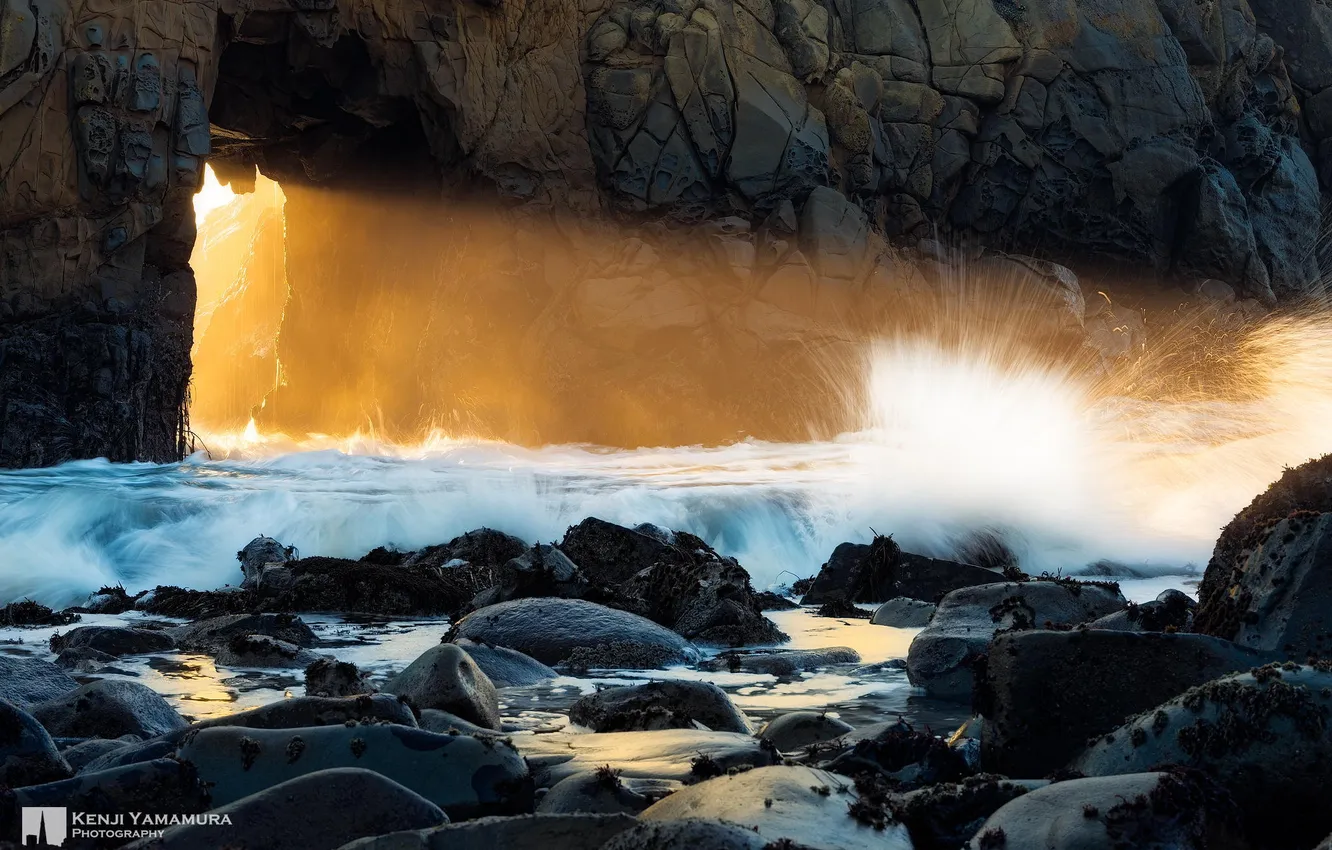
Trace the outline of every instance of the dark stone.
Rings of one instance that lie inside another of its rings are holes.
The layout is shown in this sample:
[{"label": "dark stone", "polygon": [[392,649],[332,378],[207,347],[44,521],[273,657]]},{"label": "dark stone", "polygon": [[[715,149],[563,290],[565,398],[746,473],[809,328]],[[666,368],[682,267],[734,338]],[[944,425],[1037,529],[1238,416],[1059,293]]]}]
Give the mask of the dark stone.
[{"label": "dark stone", "polygon": [[51,651],[59,653],[71,649],[89,648],[115,657],[168,651],[175,648],[176,644],[169,632],[155,630],[109,626],[81,626],[66,633],[53,635],[50,640]]},{"label": "dark stone", "polygon": [[798,673],[838,664],[849,664],[860,663],[861,657],[856,651],[847,647],[830,647],[810,650],[736,651],[724,652],[697,665],[701,670],[762,673],[778,676],[791,676]]},{"label": "dark stone", "polygon": [[0,654],[0,698],[25,709],[36,703],[56,698],[79,687],[79,683],[54,664],[37,658]]},{"label": "dark stone", "polygon": [[324,657],[315,661],[305,669],[305,687],[307,695],[318,697],[344,697],[375,693],[377,688],[369,682],[368,673],[361,670],[354,664]]},{"label": "dark stone", "polygon": [[233,638],[259,635],[271,637],[299,647],[309,647],[318,642],[314,632],[298,617],[287,614],[264,614],[234,615],[213,618],[173,628],[169,632],[183,651],[215,654],[223,647],[227,647]]},{"label": "dark stone", "polygon": [[583,850],[602,847],[606,841],[634,825],[634,818],[624,814],[603,814],[537,813],[503,817],[487,817],[416,832],[402,832],[376,838],[368,838],[348,845],[342,850],[490,850],[494,848],[541,848],[545,850]]},{"label": "dark stone", "polygon": [[73,769],[59,752],[49,733],[34,717],[11,704],[0,700],[0,785],[12,788],[38,784],[65,779],[73,775]]},{"label": "dark stone", "polygon": [[978,833],[982,824],[1000,808],[1015,799],[1046,784],[1042,782],[1012,781],[1000,776],[982,774],[954,783],[943,783],[909,792],[892,801],[892,811],[911,834],[913,850],[961,850],[970,838]]},{"label": "dark stone", "polygon": [[873,737],[857,740],[837,756],[821,765],[826,770],[851,777],[881,775],[901,791],[938,783],[958,781],[972,772],[961,755],[950,747],[945,741],[926,732],[917,731],[907,723],[899,721]]},{"label": "dark stone", "polygon": [[53,735],[65,737],[93,737],[114,738],[129,734],[149,738],[184,727],[186,723],[166,701],[152,689],[136,682],[106,679],[92,682],[57,698],[32,705],[30,711]]},{"label": "dark stone", "polygon": [[1191,634],[1135,633],[1076,629],[1069,632],[1029,631],[998,635],[990,647],[985,677],[986,687],[978,699],[983,716],[982,761],[985,770],[1013,777],[1040,778],[1060,769],[1094,737],[1113,730],[1127,718],[1215,678],[1265,663],[1270,656],[1215,638]]},{"label": "dark stone", "polygon": [[384,684],[383,689],[386,693],[398,695],[420,709],[436,709],[449,712],[485,728],[498,730],[500,726],[498,695],[490,679],[461,647],[449,642],[432,647]]},{"label": "dark stone", "polygon": [[1125,609],[1095,620],[1088,624],[1089,628],[1103,630],[1154,632],[1191,632],[1197,603],[1179,590],[1165,590],[1156,599],[1140,604],[1129,603]]},{"label": "dark stone", "polygon": [[7,604],[0,608],[0,627],[65,625],[80,620],[79,614],[71,612],[56,612],[46,606],[31,600],[24,600]]},{"label": "dark stone", "polygon": [[496,686],[500,688],[532,685],[555,678],[558,674],[555,670],[531,657],[515,650],[500,646],[490,646],[461,638],[457,643]]},{"label": "dark stone", "polygon": [[715,685],[703,682],[681,681],[661,681],[634,686],[607,688],[579,699],[569,709],[571,720],[596,732],[635,731],[676,728],[697,728],[695,724],[701,724],[710,730],[750,734],[753,730],[748,720],[723,691]]},{"label": "dark stone", "polygon": [[947,593],[959,588],[992,583],[1002,578],[999,573],[979,567],[924,557],[904,552],[889,537],[879,536],[870,545],[845,543],[839,545],[822,568],[802,600],[803,605],[822,604],[836,599],[849,602],[878,603],[903,596],[935,604]]}]

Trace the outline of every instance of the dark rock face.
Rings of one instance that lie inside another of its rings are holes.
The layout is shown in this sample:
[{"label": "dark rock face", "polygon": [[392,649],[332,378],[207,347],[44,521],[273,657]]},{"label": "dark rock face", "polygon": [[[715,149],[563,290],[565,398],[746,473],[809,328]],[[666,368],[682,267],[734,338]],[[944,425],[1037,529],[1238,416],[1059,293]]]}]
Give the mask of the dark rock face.
[{"label": "dark rock face", "polygon": [[370,683],[367,672],[361,670],[354,664],[329,658],[320,658],[305,668],[305,686],[307,695],[319,697],[343,697],[374,693],[378,689]]},{"label": "dark rock face", "polygon": [[270,729],[306,727],[328,725],[343,725],[349,722],[375,721],[415,727],[416,723],[411,709],[395,696],[384,694],[365,694],[343,698],[311,696],[282,700],[242,712],[195,723],[191,728],[208,728],[214,726],[233,726]]},{"label": "dark rock face", "polygon": [[0,608],[0,626],[30,626],[63,625],[80,620],[79,614],[60,612],[56,612],[44,605],[28,600],[6,604]]},{"label": "dark rock face", "polygon": [[1047,627],[1067,627],[1092,620],[1124,608],[1127,603],[1116,585],[1044,580],[990,584],[953,591],[941,600],[928,626],[915,637],[908,652],[907,669],[912,683],[941,698],[967,701],[971,698],[975,664],[986,652],[991,639],[1000,631],[1022,631]]},{"label": "dark rock face", "polygon": [[0,698],[22,708],[28,707],[35,703],[56,698],[79,687],[77,682],[56,665],[40,659],[0,654]]},{"label": "dark rock face", "polygon": [[256,614],[216,617],[173,628],[170,633],[182,650],[210,653],[237,636],[260,635],[271,637],[301,647],[309,647],[317,641],[314,633],[300,618],[286,614]]},{"label": "dark rock face", "polygon": [[978,833],[985,820],[1001,807],[1045,783],[1037,782],[1010,781],[1003,777],[991,775],[977,775],[956,783],[944,783],[910,792],[892,801],[893,812],[909,830],[914,850],[961,850],[970,838]]},{"label": "dark rock face", "polygon": [[877,604],[902,596],[933,604],[938,602],[944,595],[959,588],[993,583],[1003,578],[1000,573],[979,567],[924,557],[904,552],[888,537],[878,537],[871,545],[844,543],[837,547],[801,601],[804,605],[822,604],[836,600]]},{"label": "dark rock face", "polygon": [[1145,770],[1146,765],[1174,764],[1200,768],[1228,790],[1253,836],[1282,835],[1295,846],[1311,846],[1332,828],[1332,814],[1318,803],[1316,788],[1326,787],[1332,763],[1328,756],[1332,740],[1328,719],[1332,711],[1332,672],[1286,663],[1213,680],[1141,714],[1099,739],[1069,765],[1089,776],[1111,776]]},{"label": "dark rock face", "polygon": [[1233,640],[1250,611],[1253,590],[1243,585],[1255,578],[1245,578],[1245,568],[1254,549],[1267,538],[1272,527],[1296,512],[1332,512],[1332,454],[1284,472],[1281,477],[1237,515],[1222,531],[1199,589],[1199,607],[1195,620],[1195,630]]},{"label": "dark rock face", "polygon": [[709,683],[685,681],[664,681],[635,686],[608,688],[579,699],[570,709],[570,720],[598,732],[653,730],[673,728],[696,728],[698,723],[713,731],[750,734],[753,730],[748,720],[721,689]]},{"label": "dark rock face", "polygon": [[986,687],[979,700],[983,716],[982,764],[986,770],[1014,777],[1042,778],[1065,766],[1091,738],[1113,730],[1127,718],[1154,707],[1192,688],[1224,675],[1258,666],[1270,660],[1268,655],[1215,638],[1192,634],[1167,634],[1085,630],[1065,632],[1029,631],[998,635],[991,645],[986,666]]},{"label": "dark rock face", "polygon": [[[195,235],[190,200],[208,156],[235,186],[250,182],[256,162],[298,194],[312,186],[389,188],[437,201],[441,186],[480,183],[505,201],[504,227],[572,211],[589,219],[622,210],[654,223],[707,221],[716,268],[662,282],[641,268],[590,269],[570,290],[584,329],[610,330],[631,342],[680,336],[671,353],[694,351],[701,366],[717,358],[695,282],[715,275],[768,290],[727,321],[757,359],[787,352],[780,337],[809,329],[811,308],[831,314],[893,275],[883,239],[918,240],[939,230],[991,245],[1229,284],[1246,297],[1268,301],[1298,295],[1316,280],[1321,178],[1328,176],[1327,9],[1319,0],[1241,0],[1224,6],[1163,0],[926,0],[826,6],[795,0],[749,7],[727,0],[706,9],[623,0],[592,8],[545,0],[546,27],[527,27],[521,8],[490,4],[462,9],[446,31],[418,22],[412,4],[307,4],[230,27],[230,0],[146,23],[126,0],[99,7],[97,28],[65,26],[86,16],[83,1],[16,16],[0,60],[0,150],[12,176],[0,193],[0,401],[0,464],[35,465],[100,454],[117,460],[177,458],[189,445],[185,413],[195,289],[187,258]],[[321,237],[313,254],[289,249],[290,308],[281,321],[282,361],[290,379],[264,414],[293,426],[337,411],[309,382],[318,365],[355,374],[342,343],[355,311],[328,292],[325,262],[352,268],[397,252],[370,231],[399,224],[340,217],[310,193],[289,207],[288,236],[307,229]],[[678,397],[714,402],[706,385]],[[454,65],[458,55],[473,57],[465,78]],[[328,327],[327,344],[298,350]]]},{"label": "dark rock face", "polygon": [[1170,632],[1191,631],[1197,604],[1183,592],[1171,589],[1162,592],[1156,599],[1139,605],[1131,603],[1124,609],[1093,621],[1088,625],[1091,629],[1139,632]]}]

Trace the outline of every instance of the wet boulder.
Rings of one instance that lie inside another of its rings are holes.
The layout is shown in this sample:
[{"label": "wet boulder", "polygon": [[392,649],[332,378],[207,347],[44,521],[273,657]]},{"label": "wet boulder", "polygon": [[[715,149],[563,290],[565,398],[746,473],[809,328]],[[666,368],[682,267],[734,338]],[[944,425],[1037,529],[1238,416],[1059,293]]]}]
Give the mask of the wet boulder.
[{"label": "wet boulder", "polygon": [[905,828],[885,809],[873,812],[870,801],[862,800],[851,778],[805,767],[773,766],[717,777],[683,789],[650,807],[639,816],[642,821],[675,821],[694,818],[725,821],[754,831],[769,843],[787,839],[800,846],[836,850],[910,850],[911,844]]},{"label": "wet boulder", "polygon": [[496,604],[467,615],[450,630],[447,640],[467,639],[486,644],[511,648],[547,664],[572,661],[578,649],[590,651],[622,647],[625,651],[616,655],[629,655],[631,650],[639,651],[649,667],[694,661],[698,652],[679,635],[643,617],[581,600],[540,598],[517,600]]},{"label": "wet boulder", "polygon": [[1097,619],[1088,624],[1089,629],[1104,630],[1146,632],[1186,632],[1192,630],[1194,614],[1197,603],[1186,594],[1178,590],[1171,589],[1162,592],[1156,599],[1140,604],[1129,603],[1124,609]]},{"label": "wet boulder", "polygon": [[497,736],[502,732],[489,728],[480,726],[448,712],[437,709],[428,709],[420,709],[416,724],[424,730],[438,733],[476,735],[483,736]]},{"label": "wet boulder", "polygon": [[696,728],[700,725],[708,730],[751,734],[752,727],[745,716],[719,687],[710,683],[690,681],[659,681],[635,686],[607,688],[579,699],[570,708],[570,720],[597,732],[654,730],[674,728]]},{"label": "wet boulder", "polygon": [[1229,673],[1245,670],[1271,660],[1267,655],[1212,637],[1193,634],[1139,633],[1075,629],[1069,632],[1029,631],[999,635],[991,645],[980,703],[983,716],[982,762],[986,770],[1016,777],[1043,777],[1066,765],[1092,737],[1111,731],[1129,717],[1156,706],[1192,688]]},{"label": "wet boulder", "polygon": [[[915,850],[960,850],[992,814],[1013,800],[1031,791],[1049,784],[1046,780],[1010,781],[1004,777],[992,775],[978,775],[953,783],[942,783],[911,791],[894,798],[890,803],[894,814],[908,828]],[[1018,845],[1004,845],[1016,850]]]},{"label": "wet boulder", "polygon": [[1066,580],[1043,580],[989,584],[954,591],[943,598],[928,626],[915,637],[908,652],[907,669],[911,682],[937,698],[970,701],[973,682],[973,665],[985,655],[991,639],[1000,631],[1016,631],[1053,626],[1070,626],[1089,621],[1124,608],[1127,603],[1116,585],[1105,583],[1083,583]]},{"label": "wet boulder", "polygon": [[793,752],[811,745],[839,738],[853,731],[853,727],[846,723],[823,712],[805,711],[797,711],[784,714],[769,722],[759,736],[769,741],[781,752]]},{"label": "wet boulder", "polygon": [[632,529],[591,517],[570,528],[559,546],[595,584],[615,590],[610,603],[642,615],[695,641],[728,645],[781,642],[787,637],[762,615],[760,598],[751,585],[749,574],[732,558],[724,558],[695,535],[645,525]]},{"label": "wet boulder", "polygon": [[112,626],[81,626],[63,634],[53,634],[50,640],[50,649],[57,653],[77,649],[90,649],[116,657],[170,651],[177,645],[168,631]]},{"label": "wet boulder", "polygon": [[[634,825],[634,818],[624,814],[567,814],[537,813],[505,817],[488,817],[422,830],[362,839],[344,846],[338,850],[494,850],[498,848],[539,848],[543,850],[590,850],[605,846],[606,842]],[[644,850],[643,846],[636,846],[636,850]]]},{"label": "wet boulder", "polygon": [[390,564],[323,557],[310,557],[291,562],[282,568],[288,575],[281,585],[261,584],[249,610],[300,612],[365,613],[393,616],[433,616],[453,613],[468,606],[477,593],[494,584],[494,569],[451,559],[439,564],[416,562],[411,558],[401,564]]},{"label": "wet boulder", "polygon": [[31,715],[8,702],[0,701],[0,786],[15,787],[40,784],[69,778],[74,770],[61,755],[47,730]]},{"label": "wet boulder", "polygon": [[260,635],[270,637],[300,647],[310,647],[317,643],[316,635],[300,617],[284,613],[262,613],[258,614],[239,614],[210,618],[170,629],[169,633],[181,650],[216,655],[234,638],[240,636]]},{"label": "wet boulder", "polygon": [[1088,776],[1108,776],[1144,771],[1155,765],[1174,764],[1197,768],[1216,778],[1229,792],[1255,834],[1281,834],[1289,836],[1294,846],[1311,845],[1332,830],[1332,812],[1325,806],[1322,789],[1332,786],[1332,675],[1327,669],[1288,664],[1263,666],[1251,672],[1226,676],[1189,690],[1154,709],[1143,712],[1097,740],[1069,765]]},{"label": "wet boulder", "polygon": [[209,794],[192,765],[170,758],[163,758],[95,772],[85,772],[69,779],[15,789],[7,794],[0,794],[0,834],[19,835],[19,813],[23,807],[62,807],[89,815],[123,816],[127,811],[156,815],[185,815],[199,813],[209,809]]},{"label": "wet boulder", "polygon": [[641,822],[625,830],[603,845],[601,850],[692,850],[697,847],[712,850],[764,850],[783,846],[768,840],[752,830],[719,820],[687,818]]},{"label": "wet boulder", "polygon": [[555,678],[558,674],[554,669],[525,654],[506,647],[485,645],[471,640],[460,639],[457,643],[498,688],[534,685]]},{"label": "wet boulder", "polygon": [[209,812],[226,818],[227,822],[184,824],[170,827],[158,838],[142,839],[127,846],[132,850],[231,850],[235,848],[279,847],[336,848],[360,838],[408,830],[421,829],[448,823],[448,817],[439,807],[391,779],[372,771],[351,766],[315,772],[296,777]]},{"label": "wet boulder", "polygon": [[0,698],[20,707],[24,707],[60,696],[79,687],[79,683],[58,667],[50,662],[36,658],[23,656],[0,654]]},{"label": "wet boulder", "polygon": [[149,738],[185,727],[186,723],[164,698],[151,689],[137,682],[103,679],[87,684],[59,697],[31,705],[30,712],[56,737],[93,737],[114,738],[129,734]]},{"label": "wet boulder", "polygon": [[428,547],[408,555],[400,564],[409,568],[437,568],[449,563],[462,564],[493,571],[498,569],[511,560],[520,556],[529,549],[529,544],[523,540],[507,533],[488,528],[480,528],[465,533],[441,545]]},{"label": "wet boulder", "polygon": [[639,778],[689,782],[735,769],[771,765],[781,760],[775,750],[752,736],[737,733],[672,729],[658,731],[601,733],[559,732],[537,735],[515,736],[513,742],[527,760],[538,787],[549,787],[571,775],[606,767],[628,779]]},{"label": "wet boulder", "polygon": [[923,628],[928,624],[937,606],[933,603],[925,602],[907,597],[899,597],[885,602],[875,610],[870,620],[871,624],[899,628]]},{"label": "wet boulder", "polygon": [[450,643],[443,643],[430,648],[407,667],[384,684],[383,691],[408,699],[417,707],[444,710],[486,728],[498,730],[500,726],[498,696],[493,683],[461,647]]},{"label": "wet boulder", "polygon": [[968,850],[997,850],[1004,848],[1028,850],[1114,850],[1125,847],[1168,847],[1177,850],[1212,850],[1216,848],[1244,849],[1246,845],[1238,838],[1239,826],[1225,796],[1203,777],[1163,772],[1146,772],[1107,777],[1073,779],[1049,785],[1015,798],[986,819],[966,846]]},{"label": "wet boulder", "polygon": [[548,544],[537,544],[504,564],[498,571],[496,585],[478,594],[472,602],[473,610],[507,600],[533,597],[594,598],[599,601],[610,594],[597,591],[576,564],[557,548]]},{"label": "wet boulder", "polygon": [[[680,787],[678,783],[666,783],[649,780],[625,780],[609,768],[570,775],[554,785],[541,798],[537,806],[538,813],[564,814],[579,813],[602,814],[622,813],[636,815]],[[639,791],[640,786],[649,793]]]},{"label": "wet boulder", "polygon": [[802,600],[803,605],[819,605],[835,600],[857,603],[879,603],[900,597],[905,597],[933,604],[949,592],[961,588],[993,583],[1003,578],[1000,573],[981,567],[926,557],[905,552],[888,536],[877,536],[871,544],[842,543],[838,546],[816,576]]},{"label": "wet boulder", "polygon": [[282,566],[297,558],[295,547],[286,546],[271,537],[261,536],[249,542],[237,555],[243,575],[243,586],[250,587],[258,583],[265,568],[269,566]]},{"label": "wet boulder", "polygon": [[1228,574],[1222,575],[1220,543],[1200,590],[1202,602],[1197,614],[1197,630],[1231,639],[1245,646],[1284,653],[1286,657],[1299,660],[1332,654],[1332,581],[1325,567],[1332,555],[1332,513],[1296,513],[1254,530],[1230,557]]},{"label": "wet boulder", "polygon": [[319,697],[344,697],[375,693],[379,689],[370,682],[368,673],[359,669],[355,664],[321,656],[305,668],[305,690],[307,695]]},{"label": "wet boulder", "polygon": [[266,635],[236,634],[214,649],[213,657],[218,665],[233,667],[278,668],[305,668],[322,658],[318,654],[291,643]]},{"label": "wet boulder", "polygon": [[349,722],[375,721],[415,727],[417,723],[409,706],[397,697],[386,694],[365,695],[338,697],[306,696],[280,700],[238,713],[197,722],[191,728],[206,728],[220,726],[273,729],[343,725]]},{"label": "wet boulder", "polygon": [[88,765],[98,759],[110,753],[114,752],[141,741],[137,736],[130,735],[115,739],[90,738],[61,751],[61,755],[75,772],[80,772]]},{"label": "wet boulder", "polygon": [[288,780],[331,768],[358,767],[377,772],[401,784],[443,809],[453,818],[532,811],[532,791],[523,759],[508,743],[498,739],[434,733],[393,724],[368,724],[287,729],[249,729],[217,727],[201,730],[181,744],[179,758],[196,766],[201,779],[210,783],[214,805],[225,805]]},{"label": "wet boulder", "polygon": [[702,662],[698,665],[701,670],[739,672],[762,673],[778,676],[791,676],[802,672],[840,664],[852,664],[860,662],[862,656],[850,647],[828,647],[808,650],[728,651]]}]

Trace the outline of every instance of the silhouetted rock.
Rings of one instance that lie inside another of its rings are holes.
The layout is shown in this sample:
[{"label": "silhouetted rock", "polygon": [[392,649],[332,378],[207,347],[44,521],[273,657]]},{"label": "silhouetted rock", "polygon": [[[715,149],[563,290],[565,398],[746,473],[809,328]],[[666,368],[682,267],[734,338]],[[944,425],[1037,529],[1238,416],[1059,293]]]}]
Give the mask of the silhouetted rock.
[{"label": "silhouetted rock", "polygon": [[992,583],[1003,577],[997,572],[970,565],[929,558],[902,551],[890,537],[879,536],[870,544],[843,543],[836,548],[803,597],[802,605],[814,605],[839,600],[847,602],[879,603],[902,596],[935,604],[946,594],[959,588]]},{"label": "silhouetted rock", "polygon": [[697,728],[694,724],[700,724],[710,730],[749,734],[753,730],[748,720],[721,689],[710,683],[686,681],[662,681],[633,686],[607,688],[581,698],[569,708],[570,719],[575,723],[591,728],[594,732],[654,730],[673,728]]}]

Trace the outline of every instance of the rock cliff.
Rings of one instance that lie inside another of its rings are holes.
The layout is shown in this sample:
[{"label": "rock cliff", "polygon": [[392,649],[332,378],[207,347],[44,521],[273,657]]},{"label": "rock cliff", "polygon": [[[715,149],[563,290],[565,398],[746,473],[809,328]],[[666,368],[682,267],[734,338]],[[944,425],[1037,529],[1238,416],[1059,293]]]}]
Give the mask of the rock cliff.
[{"label": "rock cliff", "polygon": [[[654,420],[622,387],[645,376],[624,367],[625,354],[773,364],[812,333],[864,323],[912,293],[941,287],[934,249],[902,254],[942,233],[1057,306],[1083,331],[1106,321],[1055,268],[1008,254],[1188,283],[1212,278],[1265,305],[1297,299],[1318,283],[1322,192],[1332,186],[1332,9],[1320,0],[495,0],[0,0],[0,466],[39,465],[76,457],[169,460],[185,450],[195,284],[188,262],[195,228],[190,202],[208,160],[237,189],[251,187],[256,167],[286,189],[288,297],[276,356],[285,376],[263,409],[281,425],[366,417],[352,389],[399,369],[404,418],[444,391],[468,402],[431,418],[508,405],[468,377],[498,358],[461,350],[494,337],[546,368],[543,387],[600,361],[622,396],[606,387],[595,403],[616,416]],[[457,265],[476,264],[472,290],[429,301],[439,256],[394,273],[408,239],[426,232]],[[718,408],[730,388],[689,386],[675,394],[719,435],[743,418]],[[424,333],[412,357],[385,353],[367,373],[349,338]],[[351,376],[345,399],[328,398],[300,376],[332,364]],[[493,263],[468,254],[457,235],[483,228],[510,248]],[[769,400],[795,366],[751,392]],[[462,221],[463,211],[480,207],[488,222]],[[422,371],[437,356],[447,381]],[[516,434],[528,413],[510,410]],[[367,310],[393,327],[368,325]],[[469,373],[457,360],[485,360]]]}]

